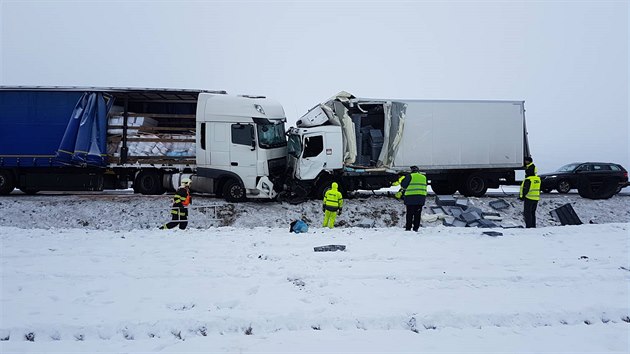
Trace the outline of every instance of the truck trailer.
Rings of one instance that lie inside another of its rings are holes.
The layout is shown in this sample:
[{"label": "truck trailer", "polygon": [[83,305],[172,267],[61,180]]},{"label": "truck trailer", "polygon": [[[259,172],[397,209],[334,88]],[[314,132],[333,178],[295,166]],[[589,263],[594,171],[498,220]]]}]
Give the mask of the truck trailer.
[{"label": "truck trailer", "polygon": [[94,191],[131,188],[141,194],[159,194],[176,189],[182,177],[192,177],[192,191],[222,196],[229,201],[240,201],[246,198],[273,199],[282,187],[280,180],[286,168],[285,112],[280,104],[263,96],[229,95],[224,91],[136,88],[26,87],[0,87],[0,194],[10,194],[16,187],[28,194],[44,191]]},{"label": "truck trailer", "polygon": [[523,101],[437,100],[414,100],[357,98],[347,92],[342,92],[309,110],[288,132],[288,182],[282,197],[289,198],[321,197],[332,181],[336,181],[345,192],[360,190],[373,190],[388,187],[402,175],[409,172],[411,166],[417,166],[425,173],[435,194],[452,194],[457,191],[466,196],[483,196],[489,188],[515,184],[515,170],[523,169],[524,159],[529,153]]}]

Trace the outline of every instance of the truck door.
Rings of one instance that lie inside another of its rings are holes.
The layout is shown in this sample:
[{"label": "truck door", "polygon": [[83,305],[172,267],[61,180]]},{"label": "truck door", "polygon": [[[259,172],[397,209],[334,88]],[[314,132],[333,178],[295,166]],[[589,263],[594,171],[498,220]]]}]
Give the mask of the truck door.
[{"label": "truck door", "polygon": [[230,170],[240,176],[246,188],[250,189],[255,188],[256,177],[257,173],[256,168],[257,154],[256,149],[255,130],[253,124],[244,124],[238,123],[231,125],[230,165]]},{"label": "truck door", "polygon": [[298,169],[296,174],[300,180],[310,180],[315,179],[322,170],[326,168],[326,162],[327,158],[324,149],[325,143],[323,134],[313,134],[304,136],[302,156],[298,164]]}]

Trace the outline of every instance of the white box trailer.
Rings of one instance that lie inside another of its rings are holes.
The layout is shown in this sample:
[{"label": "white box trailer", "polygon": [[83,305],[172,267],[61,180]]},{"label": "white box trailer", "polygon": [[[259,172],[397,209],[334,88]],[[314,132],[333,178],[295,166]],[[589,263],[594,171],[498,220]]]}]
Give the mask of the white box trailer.
[{"label": "white box trailer", "polygon": [[[372,190],[387,187],[402,174],[409,172],[411,166],[417,166],[427,175],[435,194],[453,194],[458,190],[466,196],[483,196],[488,188],[495,188],[502,184],[515,184],[515,170],[524,168],[524,157],[529,156],[523,101],[437,100],[398,100],[358,98],[343,92],[312,109],[299,122],[308,122],[289,131],[289,178],[286,195],[297,197],[319,197],[332,181],[338,182],[346,192],[361,189]],[[325,123],[312,127],[312,111],[325,113],[328,119]]]},{"label": "white box trailer", "polygon": [[524,101],[461,101],[417,100],[400,100],[407,106],[401,143],[392,166],[405,168],[415,165],[424,170],[447,169],[506,168],[518,168],[522,166],[525,152],[524,119]]}]

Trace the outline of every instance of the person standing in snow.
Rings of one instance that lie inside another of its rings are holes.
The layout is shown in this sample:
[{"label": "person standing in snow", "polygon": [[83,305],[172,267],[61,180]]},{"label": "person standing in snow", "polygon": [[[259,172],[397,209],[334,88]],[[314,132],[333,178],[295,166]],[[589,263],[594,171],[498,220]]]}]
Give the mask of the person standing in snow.
[{"label": "person standing in snow", "polygon": [[531,157],[526,157],[525,160],[526,166],[525,175],[526,177],[521,185],[519,196],[520,200],[524,201],[524,212],[525,228],[536,228],[536,216],[535,214],[540,196],[541,179],[536,174],[536,168]]},{"label": "person standing in snow", "polygon": [[341,215],[343,203],[343,198],[342,194],[338,190],[338,184],[335,182],[333,182],[330,189],[328,189],[325,193],[323,201],[322,209],[324,213],[323,227],[329,227],[330,229],[334,228],[334,224],[337,216],[337,214]]},{"label": "person standing in snow", "polygon": [[418,166],[411,166],[411,173],[404,178],[400,184],[404,202],[406,209],[406,218],[405,231],[411,231],[412,227],[414,231],[418,231],[421,224],[421,212],[426,200],[427,190],[427,180],[425,175],[420,172]]},{"label": "person standing in snow", "polygon": [[160,228],[163,229],[171,229],[177,226],[183,230],[187,227],[188,222],[187,221],[188,211],[187,206],[192,203],[192,198],[190,194],[190,188],[191,180],[187,178],[182,179],[180,188],[176,192],[173,198],[173,203],[171,211],[172,217],[172,221],[167,223]]}]

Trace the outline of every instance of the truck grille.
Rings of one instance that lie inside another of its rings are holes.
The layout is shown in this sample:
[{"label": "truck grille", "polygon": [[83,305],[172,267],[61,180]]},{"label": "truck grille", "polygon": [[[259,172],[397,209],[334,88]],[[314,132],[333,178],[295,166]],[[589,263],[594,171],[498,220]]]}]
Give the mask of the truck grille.
[{"label": "truck grille", "polygon": [[284,157],[280,158],[272,159],[268,160],[268,168],[270,176],[278,176],[284,174],[287,164],[286,157]]}]

